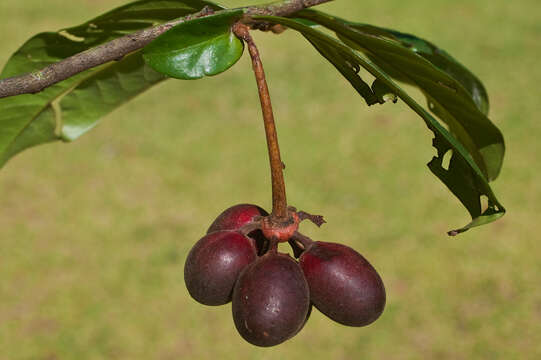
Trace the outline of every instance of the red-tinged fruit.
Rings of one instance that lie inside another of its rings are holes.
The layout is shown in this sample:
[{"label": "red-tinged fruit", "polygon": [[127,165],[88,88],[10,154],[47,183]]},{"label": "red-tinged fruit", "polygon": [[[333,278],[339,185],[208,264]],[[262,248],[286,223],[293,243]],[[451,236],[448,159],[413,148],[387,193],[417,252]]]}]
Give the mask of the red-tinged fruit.
[{"label": "red-tinged fruit", "polygon": [[253,345],[265,347],[277,345],[294,336],[303,326],[306,320],[310,305],[308,285],[297,262],[287,254],[281,254],[274,251],[270,251],[243,270],[234,288],[232,303],[232,310],[235,326],[242,337]]},{"label": "red-tinged fruit", "polygon": [[312,303],[310,303],[308,311],[304,321],[300,328],[289,338],[291,338],[298,334],[304,327],[308,321],[312,312],[313,307]]},{"label": "red-tinged fruit", "polygon": [[344,245],[326,242],[312,242],[300,257],[300,264],[309,285],[311,301],[318,310],[333,320],[344,325],[353,326],[365,326],[376,320],[384,310],[386,297],[384,285],[378,273],[364,257],[354,250]]},{"label": "red-tinged fruit", "polygon": [[[216,218],[207,231],[208,233],[225,230],[238,230],[245,225],[253,221],[258,217],[266,216],[269,214],[263,209],[257,205],[249,204],[237,204],[225,210]],[[256,230],[249,233],[248,236],[256,241],[256,246],[258,250],[258,254],[261,255],[266,249],[266,240],[261,230]]]},{"label": "red-tinged fruit", "polygon": [[218,231],[206,235],[197,242],[189,253],[185,263],[184,276],[186,286],[191,296],[197,301],[206,305],[222,305],[228,303],[231,299],[233,287],[241,271],[248,265],[257,259],[257,254],[255,244],[252,240],[238,232],[232,231]]},{"label": "red-tinged fruit", "polygon": [[225,210],[216,218],[207,231],[207,233],[223,230],[237,230],[248,223],[254,220],[254,218],[261,216],[266,216],[269,214],[263,209],[257,205],[249,204],[237,204]]}]

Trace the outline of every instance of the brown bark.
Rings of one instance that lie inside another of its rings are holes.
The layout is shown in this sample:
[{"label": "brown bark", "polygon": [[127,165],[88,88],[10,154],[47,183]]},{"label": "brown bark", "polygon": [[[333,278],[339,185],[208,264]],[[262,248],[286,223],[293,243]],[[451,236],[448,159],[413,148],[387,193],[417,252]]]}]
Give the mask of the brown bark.
[{"label": "brown bark", "polygon": [[[88,69],[119,59],[146,46],[153,40],[176,25],[191,19],[207,16],[216,12],[209,8],[204,8],[200,12],[143,30],[118,38],[65,59],[34,72],[0,80],[0,98],[30,93],[37,93],[48,87]],[[246,7],[246,15],[267,15],[286,16],[305,8],[321,4],[333,0],[286,0],[266,5]]]}]

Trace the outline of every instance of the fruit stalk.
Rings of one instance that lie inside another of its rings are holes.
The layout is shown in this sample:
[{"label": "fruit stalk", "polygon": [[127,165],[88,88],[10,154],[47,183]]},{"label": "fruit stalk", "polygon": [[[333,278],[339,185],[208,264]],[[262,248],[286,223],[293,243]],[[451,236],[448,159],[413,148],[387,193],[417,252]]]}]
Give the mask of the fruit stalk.
[{"label": "fruit stalk", "polygon": [[258,50],[249,32],[249,28],[245,25],[237,22],[233,27],[234,33],[246,43],[249,51],[256,80],[262,111],[271,170],[272,192],[272,208],[271,219],[282,220],[288,219],[288,215],[285,185],[283,175],[283,164],[281,159],[277,136],[270,96],[263,67]]}]

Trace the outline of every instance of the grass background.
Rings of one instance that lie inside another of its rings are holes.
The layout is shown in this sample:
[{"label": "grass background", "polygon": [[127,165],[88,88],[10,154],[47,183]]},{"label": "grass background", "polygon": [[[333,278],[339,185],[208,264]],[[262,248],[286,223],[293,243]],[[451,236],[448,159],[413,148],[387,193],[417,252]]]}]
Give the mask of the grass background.
[{"label": "grass background", "polygon": [[[501,0],[342,1],[326,5],[320,8],[349,19],[390,27],[428,38],[454,55],[484,81],[491,99],[491,119],[504,131],[508,149],[502,175],[492,186],[509,213],[500,222],[449,239],[444,231],[467,223],[467,212],[424,165],[432,158],[431,134],[417,117],[402,104],[367,107],[349,86],[301,37],[290,30],[280,36],[256,33],[269,79],[286,170],[289,203],[304,210],[325,215],[328,223],[319,230],[306,223],[301,230],[317,240],[346,243],[358,250],[378,269],[386,285],[389,300],[383,316],[368,328],[344,328],[315,311],[303,331],[293,339],[277,347],[262,350],[245,343],[234,329],[229,305],[215,308],[199,305],[189,297],[183,282],[183,263],[188,251],[220,211],[239,202],[253,202],[270,209],[270,180],[263,131],[253,77],[246,55],[233,69],[219,76],[198,81],[168,81],[107,116],[98,127],[73,144],[52,144],[26,151],[9,162],[0,172],[0,360],[39,359],[337,359],[541,359],[541,254],[538,243],[541,189],[537,175],[541,167],[538,159],[540,130],[539,107],[541,4],[538,0],[521,0],[520,4]],[[1,0],[0,5],[0,65],[31,35],[77,24],[120,4],[122,0]],[[257,3],[225,0],[221,4],[232,6]]]}]

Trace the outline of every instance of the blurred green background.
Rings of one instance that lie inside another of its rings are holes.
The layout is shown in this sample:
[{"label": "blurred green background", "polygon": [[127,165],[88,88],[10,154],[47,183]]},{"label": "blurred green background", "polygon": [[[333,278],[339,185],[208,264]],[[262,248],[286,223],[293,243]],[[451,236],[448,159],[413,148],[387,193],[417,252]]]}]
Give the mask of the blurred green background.
[{"label": "blurred green background", "polygon": [[[219,76],[198,81],[168,81],[107,116],[98,127],[74,143],[46,145],[25,152],[10,161],[0,172],[0,359],[269,359],[541,359],[541,253],[538,248],[541,187],[539,180],[539,93],[541,45],[541,3],[537,0],[487,0],[341,1],[320,8],[349,19],[403,30],[429,39],[451,53],[483,80],[491,98],[491,119],[504,131],[508,149],[502,175],[492,186],[509,213],[500,221],[450,239],[444,232],[468,222],[467,212],[424,165],[432,158],[431,135],[421,120],[402,104],[367,107],[344,79],[293,30],[280,35],[256,33],[269,79],[284,162],[289,203],[304,210],[325,215],[328,223],[320,229],[305,223],[301,230],[316,240],[344,243],[358,250],[377,268],[387,286],[387,309],[378,321],[364,329],[339,326],[315,310],[301,334],[278,347],[263,349],[246,344],[236,332],[231,318],[230,306],[204,307],[190,298],[183,284],[183,264],[188,251],[222,210],[239,202],[251,202],[270,209],[270,177],[256,88],[246,55],[233,69]],[[0,65],[32,34],[78,24],[126,1],[118,0],[1,0],[0,5]],[[257,3],[255,1],[221,1],[226,7]]]}]

